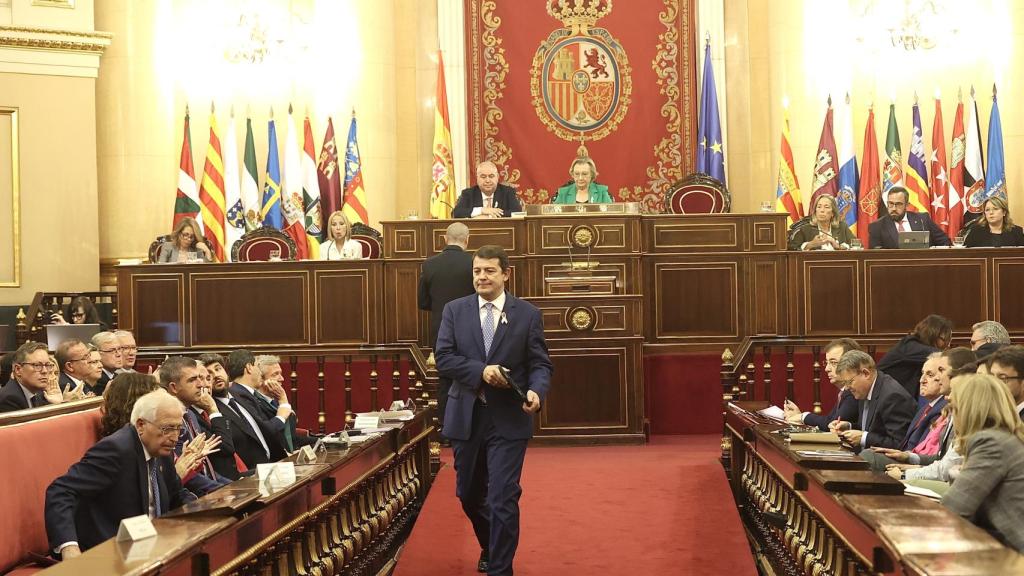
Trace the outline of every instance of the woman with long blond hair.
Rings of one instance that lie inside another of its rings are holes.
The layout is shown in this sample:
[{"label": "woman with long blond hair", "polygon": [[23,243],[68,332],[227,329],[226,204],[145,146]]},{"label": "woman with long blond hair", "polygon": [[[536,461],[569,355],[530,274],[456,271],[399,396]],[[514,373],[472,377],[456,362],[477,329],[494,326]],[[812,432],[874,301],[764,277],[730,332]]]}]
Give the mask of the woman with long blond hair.
[{"label": "woman with long blond hair", "polygon": [[997,539],[1019,551],[1024,551],[1024,481],[1024,428],[1009,390],[1001,380],[989,375],[974,374],[955,378],[952,382],[949,403],[957,436],[956,449],[965,457],[960,473],[942,500],[943,505],[993,534]]},{"label": "woman with long blond hair", "polygon": [[1003,197],[994,196],[987,199],[982,206],[983,216],[977,219],[966,228],[965,247],[991,247],[1024,246],[1024,229],[1013,223],[1007,202]]},{"label": "woman with long blond hair", "polygon": [[352,226],[349,220],[342,211],[335,211],[329,216],[327,226],[327,240],[320,244],[319,259],[326,260],[357,259],[362,258],[362,245],[352,238]]},{"label": "woman with long blond hair", "polygon": [[195,219],[190,217],[185,217],[176,224],[171,234],[171,240],[163,244],[159,257],[159,262],[164,263],[187,262],[191,255],[205,262],[213,262],[215,259]]}]

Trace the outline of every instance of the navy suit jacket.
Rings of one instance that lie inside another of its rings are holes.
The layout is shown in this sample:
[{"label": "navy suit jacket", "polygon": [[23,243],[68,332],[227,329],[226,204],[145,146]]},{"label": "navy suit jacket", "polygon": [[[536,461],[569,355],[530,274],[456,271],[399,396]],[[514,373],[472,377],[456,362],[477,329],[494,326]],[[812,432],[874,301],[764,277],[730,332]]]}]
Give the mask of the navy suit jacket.
[{"label": "navy suit jacket", "polygon": [[[46,491],[45,510],[45,523],[51,549],[70,541],[77,541],[81,549],[85,550],[115,536],[122,519],[149,513],[148,471],[143,446],[134,427],[129,424],[91,447],[79,462],[71,466],[67,473],[53,481]],[[194,500],[195,496],[182,487],[170,457],[157,457],[161,514]]]},{"label": "navy suit jacket", "polygon": [[[483,207],[483,196],[479,186],[473,186],[462,191],[453,209],[452,218],[470,218],[475,207]],[[493,196],[494,201],[493,207],[503,209],[503,217],[510,217],[512,212],[522,211],[522,206],[513,188],[507,185],[499,184],[496,189]]]},{"label": "navy suit jacket", "polygon": [[[917,407],[916,400],[894,379],[881,371],[877,371],[866,420],[859,428],[869,433],[865,447],[875,447],[898,448],[906,437],[907,431]],[[867,400],[859,400],[858,405],[858,414],[863,414]]]},{"label": "navy suit jacket", "polygon": [[940,397],[938,401],[932,407],[927,403],[920,407],[914,416],[908,429],[907,434],[902,444],[899,448],[902,450],[911,450],[919,444],[927,435],[931,427],[932,422],[939,417],[947,402],[946,397]]},{"label": "navy suit jacket", "polygon": [[[227,404],[227,399],[234,399],[229,394],[229,398],[215,397],[221,412],[230,422],[230,428],[233,448],[248,469],[254,469],[258,463],[267,463],[271,461],[260,442],[256,432],[245,418]],[[253,415],[254,420],[259,421],[259,415]],[[238,404],[236,399],[234,404]]]},{"label": "navy suit jacket", "polygon": [[0,412],[6,412],[29,409],[30,405],[17,381],[12,378],[7,385],[0,389]]},{"label": "navy suit jacket", "polygon": [[234,399],[242,405],[258,424],[270,451],[270,461],[277,461],[287,456],[284,434],[286,424],[275,415],[268,417],[261,406],[259,400],[243,386],[234,381],[230,386],[229,390]]},{"label": "navy suit jacket", "polygon": [[[898,235],[895,222],[886,215],[869,224],[869,247],[873,249],[877,248],[894,249],[898,248]],[[950,246],[950,241],[948,237],[931,219],[927,214],[907,211],[906,215],[912,231],[929,231],[929,242],[931,246]]]},{"label": "navy suit jacket", "polygon": [[429,342],[432,348],[436,341],[445,305],[454,299],[476,293],[473,286],[473,255],[456,245],[447,245],[440,253],[430,257],[423,263],[418,286],[418,307],[422,310],[430,310],[430,325]]},{"label": "navy suit jacket", "polygon": [[810,426],[815,426],[824,431],[829,431],[828,426],[830,422],[837,420],[849,422],[854,424],[858,423],[859,416],[858,411],[858,402],[850,390],[847,389],[842,391],[839,401],[827,415],[814,414],[813,412],[807,414],[804,419],[804,424]]},{"label": "navy suit jacket", "polygon": [[483,384],[482,373],[486,365],[501,365],[508,369],[513,380],[523,391],[533,390],[543,402],[548,392],[553,371],[544,338],[542,317],[539,310],[531,304],[507,293],[502,315],[496,321],[496,328],[489,354],[485,354],[477,294],[453,300],[445,306],[435,348],[436,367],[440,375],[452,380],[445,416],[445,436],[455,440],[470,440],[473,410],[479,391],[483,390],[498,435],[509,440],[528,439],[533,435],[533,415],[522,410],[522,400],[512,391]]},{"label": "navy suit jacket", "polygon": [[192,407],[188,408],[195,417],[200,432],[204,432],[209,436],[215,435],[221,438],[221,442],[217,452],[208,456],[215,471],[220,475],[230,480],[236,480],[240,478],[236,463],[231,419],[223,412],[228,409],[218,405],[222,416],[210,419],[209,424],[204,420],[200,412]]}]

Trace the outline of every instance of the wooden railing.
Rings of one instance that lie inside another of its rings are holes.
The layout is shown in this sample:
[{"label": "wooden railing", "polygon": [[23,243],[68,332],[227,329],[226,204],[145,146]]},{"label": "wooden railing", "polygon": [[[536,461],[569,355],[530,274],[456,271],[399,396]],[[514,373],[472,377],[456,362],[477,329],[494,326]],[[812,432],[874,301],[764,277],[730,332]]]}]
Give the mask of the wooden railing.
[{"label": "wooden railing", "polygon": [[[113,330],[118,327],[118,317],[117,294],[113,292],[37,292],[26,315],[19,309],[16,326],[16,345],[19,346],[28,341],[45,341],[45,326],[51,323],[49,315],[56,311],[62,312],[74,297],[83,296],[89,297],[98,308],[109,306],[110,310],[110,319],[109,328]],[[71,318],[65,318],[67,322],[71,323]]]}]

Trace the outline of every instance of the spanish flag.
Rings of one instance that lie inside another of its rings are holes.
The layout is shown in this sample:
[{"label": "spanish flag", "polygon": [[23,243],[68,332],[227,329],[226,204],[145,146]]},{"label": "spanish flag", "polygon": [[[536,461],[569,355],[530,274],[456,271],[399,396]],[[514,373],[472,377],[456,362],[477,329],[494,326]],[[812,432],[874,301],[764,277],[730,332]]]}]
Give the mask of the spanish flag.
[{"label": "spanish flag", "polygon": [[432,190],[430,201],[430,213],[433,218],[442,219],[451,218],[451,211],[456,201],[455,190],[452,144],[445,83],[444,69],[442,56],[439,50],[438,55],[437,97],[435,104],[435,127],[433,139]]},{"label": "spanish flag", "polygon": [[793,155],[789,140],[789,126],[788,109],[784,113],[780,153],[776,206],[776,212],[784,212],[789,214],[788,221],[790,225],[804,217],[802,201],[798,182],[794,167]]}]

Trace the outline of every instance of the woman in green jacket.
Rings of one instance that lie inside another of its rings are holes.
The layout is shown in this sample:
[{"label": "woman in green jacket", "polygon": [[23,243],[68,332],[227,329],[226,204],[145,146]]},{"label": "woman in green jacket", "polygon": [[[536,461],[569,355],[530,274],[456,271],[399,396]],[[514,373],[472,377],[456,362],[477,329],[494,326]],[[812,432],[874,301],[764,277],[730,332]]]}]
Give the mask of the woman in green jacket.
[{"label": "woman in green jacket", "polygon": [[613,201],[608,191],[608,186],[593,183],[598,174],[594,161],[588,157],[580,157],[573,161],[569,172],[574,182],[558,189],[557,194],[553,202],[555,204],[596,203],[612,203]]}]

